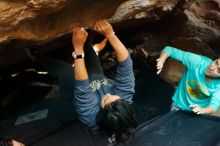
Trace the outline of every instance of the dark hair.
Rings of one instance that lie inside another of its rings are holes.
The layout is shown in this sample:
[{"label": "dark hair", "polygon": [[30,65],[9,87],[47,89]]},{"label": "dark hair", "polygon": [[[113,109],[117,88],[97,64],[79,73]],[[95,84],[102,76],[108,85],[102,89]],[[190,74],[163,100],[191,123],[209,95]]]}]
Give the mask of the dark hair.
[{"label": "dark hair", "polygon": [[101,131],[102,131],[106,134],[111,137],[114,135],[117,142],[124,142],[132,136],[133,136],[135,128],[137,127],[137,123],[134,116],[134,112],[133,105],[129,104],[126,100],[122,99],[119,99],[109,104],[100,110],[100,111],[97,115],[97,125]]},{"label": "dark hair", "polygon": [[6,138],[0,137],[0,146],[13,146],[12,142],[12,138]]}]

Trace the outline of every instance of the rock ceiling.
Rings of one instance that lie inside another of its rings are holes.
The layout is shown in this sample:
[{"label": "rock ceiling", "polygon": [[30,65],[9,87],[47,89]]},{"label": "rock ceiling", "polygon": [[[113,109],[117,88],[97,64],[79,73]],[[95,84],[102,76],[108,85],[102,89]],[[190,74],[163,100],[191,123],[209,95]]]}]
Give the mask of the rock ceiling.
[{"label": "rock ceiling", "polygon": [[174,8],[178,1],[174,0],[136,0],[124,1],[120,0],[116,1],[108,0],[103,1],[101,0],[92,1],[68,0],[53,0],[49,1],[45,0],[19,0],[15,1],[0,1],[0,27],[1,25],[0,32],[0,42],[6,42],[15,39],[28,40],[39,41],[43,41],[48,40],[59,37],[67,33],[71,33],[71,28],[75,25],[81,24],[87,27],[91,26],[95,20],[102,19],[109,19],[110,22],[115,23],[128,19],[136,17],[147,17],[150,19],[159,18],[162,16],[158,16],[153,12],[157,9],[161,9],[165,13],[172,10]]}]

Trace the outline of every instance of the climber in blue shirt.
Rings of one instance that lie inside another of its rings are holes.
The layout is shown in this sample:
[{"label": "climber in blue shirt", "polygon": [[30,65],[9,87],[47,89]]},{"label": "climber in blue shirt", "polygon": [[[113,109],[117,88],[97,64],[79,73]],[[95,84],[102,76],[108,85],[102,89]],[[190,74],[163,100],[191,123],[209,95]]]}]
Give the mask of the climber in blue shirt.
[{"label": "climber in blue shirt", "polygon": [[114,51],[115,51],[118,64],[115,79],[111,80],[105,77],[99,62],[98,57],[95,52],[90,41],[88,32],[82,27],[77,27],[73,28],[73,32],[72,41],[74,48],[73,56],[74,60],[74,99],[76,110],[78,114],[80,121],[89,127],[97,127],[108,135],[112,137],[113,134],[118,142],[124,141],[130,137],[134,133],[134,129],[136,126],[136,120],[135,122],[132,106],[132,100],[134,92],[134,88],[135,82],[131,59],[128,51],[115,34],[111,25],[105,20],[99,20],[94,24],[93,30],[105,36],[112,46]]},{"label": "climber in blue shirt", "polygon": [[[29,48],[25,50],[30,59],[39,63],[49,74],[58,78],[59,90],[62,96],[67,99],[73,98],[74,107],[78,115],[79,120],[88,127],[94,129],[98,129],[104,132],[111,138],[119,142],[123,142],[124,141],[132,136],[137,125],[134,115],[132,100],[134,92],[135,81],[134,77],[132,61],[128,51],[115,34],[111,25],[105,20],[98,20],[91,30],[86,30],[82,27],[74,27],[72,34],[72,42],[74,50],[72,54],[74,60],[74,64],[73,66],[62,61],[44,56],[40,55],[36,49],[37,48]],[[98,54],[104,47],[108,40],[115,52],[118,64],[114,81],[105,77],[98,57]],[[95,31],[103,35],[105,38],[101,43],[93,45],[93,36],[91,31]]]}]

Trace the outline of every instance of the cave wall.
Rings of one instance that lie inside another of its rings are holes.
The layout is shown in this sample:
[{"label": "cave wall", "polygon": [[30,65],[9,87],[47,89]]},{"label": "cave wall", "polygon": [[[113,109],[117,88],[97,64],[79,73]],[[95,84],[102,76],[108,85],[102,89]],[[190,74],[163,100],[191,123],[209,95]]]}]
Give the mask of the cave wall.
[{"label": "cave wall", "polygon": [[[4,67],[24,60],[25,56],[22,51],[23,48],[29,45],[43,44],[53,40],[56,44],[56,40],[60,38],[70,34],[73,26],[80,25],[89,28],[97,19],[109,19],[109,22],[113,23],[117,23],[125,20],[135,18],[136,15],[140,13],[145,13],[143,17],[148,17],[148,19],[158,19],[162,16],[162,12],[160,15],[154,15],[153,11],[160,10],[164,12],[172,10],[178,1],[174,0],[131,0],[127,1],[121,0],[116,1],[108,0],[103,1],[101,0],[90,1],[88,0],[80,1],[82,0],[53,0],[49,1],[45,0],[17,0],[15,1],[0,1],[0,54],[5,54],[0,56],[0,67]],[[12,60],[6,59],[13,54]],[[44,48],[45,51],[49,48]],[[171,8],[167,5],[171,5]],[[168,9],[163,7],[169,7]]]},{"label": "cave wall", "polygon": [[[0,44],[14,39],[28,40],[35,41],[45,41],[62,36],[63,34],[70,33],[73,26],[80,25],[87,27],[90,27],[96,20],[101,19],[109,19],[109,22],[116,23],[128,19],[135,17],[148,17],[152,19],[155,17],[159,20],[160,16],[154,15],[153,11],[160,8],[163,9],[164,13],[167,11],[171,11],[177,3],[179,1],[173,0],[156,0],[152,1],[148,0],[134,0],[126,1],[120,0],[116,1],[108,0],[103,1],[99,0],[91,1],[86,0],[82,1],[78,0],[53,0],[49,1],[43,0],[19,0],[15,1],[1,1],[0,4]],[[168,7],[170,8],[163,8]]]}]

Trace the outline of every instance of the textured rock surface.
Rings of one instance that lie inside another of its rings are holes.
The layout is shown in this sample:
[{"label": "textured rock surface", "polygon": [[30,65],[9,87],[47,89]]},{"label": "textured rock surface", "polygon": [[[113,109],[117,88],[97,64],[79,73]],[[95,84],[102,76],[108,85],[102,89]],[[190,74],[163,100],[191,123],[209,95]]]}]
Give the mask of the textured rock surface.
[{"label": "textured rock surface", "polygon": [[[12,52],[15,52],[16,55],[14,59],[10,61],[5,59],[5,57],[1,57],[0,64],[2,66],[6,66],[20,60],[25,57],[18,50],[26,46],[31,43],[37,44],[47,42],[61,37],[70,34],[71,30],[74,25],[82,25],[88,27],[92,25],[94,21],[100,19],[104,19],[113,18],[109,21],[115,22],[119,22],[133,17],[143,11],[143,12],[153,11],[157,9],[163,9],[164,13],[167,11],[171,11],[174,7],[176,3],[174,0],[159,0],[155,1],[145,0],[134,0],[126,1],[120,0],[116,1],[108,0],[103,1],[101,0],[92,1],[70,0],[50,0],[52,1],[41,0],[37,1],[37,0],[19,0],[15,1],[1,1],[0,4],[0,51],[6,56]],[[151,12],[148,16],[150,20],[155,18],[159,19],[161,15],[156,16]],[[172,7],[166,6],[171,4]],[[162,8],[165,7],[170,7],[168,8]]]},{"label": "textured rock surface", "polygon": [[209,41],[216,38],[216,37],[220,37],[220,1],[218,0],[202,0],[204,1],[199,0],[201,1],[196,1],[191,4],[186,5],[186,10],[185,8],[184,12],[187,16],[188,19],[187,24],[188,29],[191,30],[188,32],[192,35],[200,37],[200,39],[204,40]]},{"label": "textured rock surface", "polygon": [[[108,0],[103,4],[101,0],[97,0],[96,3],[91,1],[87,1],[59,0],[53,0],[49,1],[45,0],[27,0],[25,1],[21,0],[16,1],[0,1],[0,24],[1,28],[0,32],[1,36],[0,38],[0,42],[9,41],[12,39],[22,39],[27,40],[42,41],[51,39],[56,38],[71,31],[72,26],[78,24],[87,25],[91,24],[94,20],[102,18],[107,18],[111,16],[114,12],[114,11],[121,2],[112,2]],[[104,11],[104,13],[100,13],[100,11]]]},{"label": "textured rock surface", "polygon": [[131,0],[123,3],[122,0],[117,2],[109,0],[103,1],[99,0],[95,1],[86,1],[74,0],[53,0],[49,1],[43,0],[27,0],[25,1],[21,0],[15,1],[17,2],[3,1],[0,2],[0,35],[0,42],[9,41],[13,39],[19,39],[39,41],[44,41],[50,39],[56,38],[71,31],[72,26],[80,24],[89,27],[96,19],[110,18],[110,21],[117,22],[132,18],[140,12],[144,13],[145,11],[149,13],[143,16],[148,17],[156,17],[158,20],[160,17],[155,15],[151,11],[161,8],[164,11],[171,11],[174,7],[176,3],[174,0],[161,2],[160,0],[156,1],[142,0]]}]

